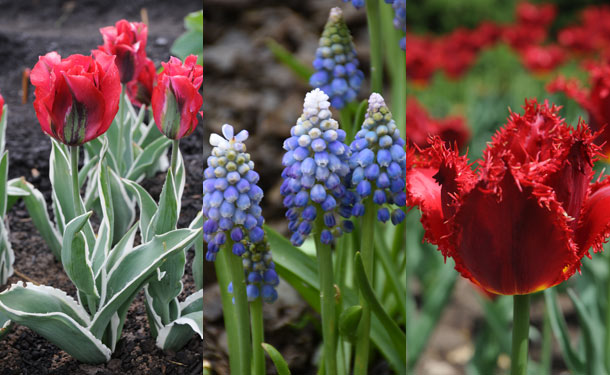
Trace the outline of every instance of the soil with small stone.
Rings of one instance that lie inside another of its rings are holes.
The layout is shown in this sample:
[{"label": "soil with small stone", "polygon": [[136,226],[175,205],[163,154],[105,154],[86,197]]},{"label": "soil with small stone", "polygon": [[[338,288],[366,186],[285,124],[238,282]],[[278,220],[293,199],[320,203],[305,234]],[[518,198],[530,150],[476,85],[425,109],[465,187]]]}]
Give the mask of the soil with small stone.
[{"label": "soil with small stone", "polygon": [[[148,56],[158,65],[169,58],[171,44],[184,31],[183,18],[189,12],[201,9],[201,1],[177,0],[166,2],[147,0],[121,1],[117,0],[97,1],[26,0],[20,1],[0,0],[0,91],[8,107],[7,148],[9,152],[9,178],[24,177],[43,193],[50,208],[49,160],[51,141],[41,130],[32,105],[34,87],[29,87],[28,104],[21,104],[23,70],[34,66],[39,56],[54,50],[65,56],[76,53],[87,54],[103,42],[98,28],[110,25],[123,18],[134,21],[141,21],[141,8],[146,8],[150,25],[147,50]],[[80,363],[36,333],[23,326],[15,326],[5,339],[0,341],[0,374],[202,374],[203,341],[195,336],[179,352],[164,352],[155,346],[155,340],[150,336],[143,296],[141,292],[129,309],[121,339],[108,364],[88,365]],[[8,284],[31,281],[61,289],[74,297],[76,290],[36,230],[22,203],[18,203],[7,215],[11,232],[10,238],[15,254],[15,274],[9,279]],[[200,124],[195,133],[181,141],[180,148],[184,158],[187,174],[179,227],[186,227],[201,209],[201,170],[203,163],[202,146],[203,128]],[[143,186],[157,199],[165,178],[164,172],[142,182]],[[195,291],[191,270],[193,254],[189,250],[182,299]]]}]

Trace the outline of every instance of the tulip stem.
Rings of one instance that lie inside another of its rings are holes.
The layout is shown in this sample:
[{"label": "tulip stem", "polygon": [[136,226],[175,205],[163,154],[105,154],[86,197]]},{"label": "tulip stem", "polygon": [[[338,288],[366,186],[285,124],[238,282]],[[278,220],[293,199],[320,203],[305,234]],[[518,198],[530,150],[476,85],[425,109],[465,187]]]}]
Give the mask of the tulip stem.
[{"label": "tulip stem", "polygon": [[173,140],[172,146],[171,165],[171,170],[174,177],[175,179],[176,177],[176,173],[178,157],[179,148],[179,144],[180,140],[176,139],[177,140]]},{"label": "tulip stem", "polygon": [[323,210],[318,207],[315,223],[314,235],[318,265],[320,288],[321,309],[322,323],[324,363],[325,367],[325,375],[337,375],[336,347],[336,337],[337,329],[335,311],[335,295],[333,269],[332,254],[330,246],[321,242],[321,234],[324,229]]},{"label": "tulip stem", "polygon": [[[374,241],[376,213],[376,208],[371,195],[365,200],[365,211],[361,228],[361,255],[364,268],[367,277],[373,285],[374,277]],[[362,314],[360,322],[358,326],[358,339],[356,343],[356,351],[354,369],[354,375],[364,375],[368,374],[368,359],[370,348],[370,335],[371,313],[370,306],[364,297],[360,293],[360,303],[362,306]]]},{"label": "tulip stem", "polygon": [[380,13],[378,0],[366,0],[366,11],[370,42],[370,52],[371,85],[371,92],[381,93],[383,88],[383,58],[381,49],[382,45],[381,36]]},{"label": "tulip stem", "polygon": [[528,352],[529,320],[530,294],[526,294],[524,295],[514,295],[513,331],[512,342],[511,375],[525,375],[527,370]]},{"label": "tulip stem", "polygon": [[232,251],[233,241],[228,240],[227,243],[219,253],[220,256],[225,257],[225,261],[228,266],[230,272],[233,290],[233,296],[234,300],[232,321],[225,322],[225,325],[233,324],[237,326],[237,353],[230,353],[230,355],[237,355],[241,366],[241,375],[249,375],[251,363],[251,351],[250,328],[248,305],[245,282],[244,270],[241,257],[234,255]]},{"label": "tulip stem", "polygon": [[252,371],[252,375],[265,375],[265,354],[262,345],[264,341],[264,332],[262,306],[262,296],[260,296],[250,303],[250,311],[252,335],[253,364]]},{"label": "tulip stem", "polygon": [[75,217],[82,215],[84,213],[81,206],[80,193],[80,186],[78,178],[79,170],[78,172],[79,146],[69,146],[71,155],[71,168],[73,196],[73,200]]}]

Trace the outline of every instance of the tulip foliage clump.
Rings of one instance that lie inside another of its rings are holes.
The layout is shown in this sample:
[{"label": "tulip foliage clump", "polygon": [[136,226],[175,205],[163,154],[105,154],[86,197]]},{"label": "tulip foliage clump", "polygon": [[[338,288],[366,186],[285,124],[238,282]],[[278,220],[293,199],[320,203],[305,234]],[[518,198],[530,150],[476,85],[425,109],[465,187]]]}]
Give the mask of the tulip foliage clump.
[{"label": "tulip foliage clump", "polygon": [[[12,204],[21,195],[36,227],[77,289],[75,299],[57,288],[29,283],[12,285],[0,294],[0,316],[9,321],[29,327],[80,361],[87,363],[101,363],[109,360],[120,338],[128,309],[137,294],[144,289],[150,329],[160,348],[178,350],[196,333],[202,338],[202,280],[198,265],[193,266],[198,291],[179,302],[177,297],[181,293],[186,261],[185,252],[194,246],[197,259],[202,260],[202,215],[198,215],[188,228],[177,228],[186,173],[178,141],[194,131],[201,106],[202,67],[195,64],[196,56],[187,57],[183,62],[173,56],[158,75],[153,62],[146,57],[147,25],[120,20],[116,25],[100,29],[105,43],[88,56],[74,55],[63,57],[52,51],[41,57],[31,72],[30,79],[35,88],[34,108],[42,130],[52,139],[49,174],[52,187],[52,206],[54,220],[49,219],[46,203],[41,193],[23,179],[6,182],[6,153],[0,163],[0,195],[12,195]],[[155,201],[139,183],[142,179],[166,169],[166,177],[159,200]],[[13,256],[9,246],[3,249],[5,228],[0,224],[0,255],[4,281],[9,272]],[[0,140],[2,145],[6,117],[0,117]],[[172,152],[169,161],[165,154],[171,144]],[[78,164],[81,150],[85,160]],[[2,215],[7,209],[5,204],[0,206]]]}]

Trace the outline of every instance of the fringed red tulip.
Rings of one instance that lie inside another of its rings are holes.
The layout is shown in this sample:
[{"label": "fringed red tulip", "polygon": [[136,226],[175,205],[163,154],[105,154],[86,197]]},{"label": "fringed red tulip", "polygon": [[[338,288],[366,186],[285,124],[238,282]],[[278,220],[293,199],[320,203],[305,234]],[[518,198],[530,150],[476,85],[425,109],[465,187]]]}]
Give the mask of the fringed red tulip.
[{"label": "fringed red tulip", "polygon": [[35,88],[35,100],[33,104],[42,130],[48,135],[69,146],[78,146],[98,137],[107,131],[113,120],[118,110],[121,89],[118,70],[114,63],[115,56],[95,52],[95,56],[72,55],[64,59],[56,52],[52,52],[40,57],[38,62],[31,71],[30,79]]},{"label": "fringed red tulip", "polygon": [[108,26],[100,29],[105,44],[99,46],[98,49],[108,54],[116,56],[116,64],[120,73],[121,83],[125,84],[138,77],[140,70],[144,68],[146,63],[146,54],[145,50],[147,42],[148,29],[146,24],[137,22],[129,22],[124,19],[116,22],[115,26]]},{"label": "fringed red tulip", "polygon": [[154,87],[151,102],[154,119],[159,130],[168,138],[176,140],[189,135],[193,132],[197,124],[197,113],[204,102],[198,91],[202,84],[203,67],[196,64],[197,56],[191,55],[185,59],[184,64],[177,58],[171,57],[169,63],[162,63],[164,69],[157,77],[158,84]]},{"label": "fringed red tulip", "polygon": [[525,67],[536,74],[543,74],[552,71],[566,60],[567,56],[561,47],[554,45],[545,46],[533,45],[527,47],[520,51],[522,62]]},{"label": "fringed red tulip", "polygon": [[146,58],[145,63],[143,67],[135,80],[128,82],[126,86],[127,94],[131,102],[138,107],[145,105],[150,105],[153,88],[156,75],[156,69],[154,64],[150,59]]},{"label": "fringed red tulip", "polygon": [[437,245],[445,257],[452,257],[460,274],[490,293],[509,295],[530,293],[554,286],[569,278],[580,266],[580,261],[592,245],[597,252],[610,232],[610,180],[591,184],[593,162],[599,150],[588,127],[583,122],[576,128],[569,127],[558,115],[559,107],[540,104],[533,100],[526,102],[524,115],[511,113],[506,126],[497,132],[485,151],[477,169],[473,171],[466,156],[461,156],[437,137],[430,140],[430,147],[422,151],[415,161],[412,169],[407,171],[407,204],[421,208],[426,241]]}]

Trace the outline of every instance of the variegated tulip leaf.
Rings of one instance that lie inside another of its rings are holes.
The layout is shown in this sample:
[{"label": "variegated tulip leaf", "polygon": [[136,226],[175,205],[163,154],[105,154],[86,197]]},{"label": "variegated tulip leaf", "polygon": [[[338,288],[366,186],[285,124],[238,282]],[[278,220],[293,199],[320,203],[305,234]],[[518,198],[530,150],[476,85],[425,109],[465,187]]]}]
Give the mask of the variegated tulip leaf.
[{"label": "variegated tulip leaf", "polygon": [[172,171],[170,169],[167,173],[166,179],[161,193],[159,199],[159,203],[158,208],[151,221],[150,225],[154,234],[161,234],[166,233],[176,228],[179,213],[180,201],[180,196],[177,195],[176,188]]},{"label": "variegated tulip leaf", "polygon": [[147,191],[136,182],[126,179],[122,179],[122,181],[129,190],[135,195],[140,211],[140,229],[142,241],[146,242],[150,240],[154,234],[149,232],[150,223],[157,209],[157,204]]},{"label": "variegated tulip leaf", "polygon": [[28,327],[59,347],[81,362],[94,364],[109,361],[111,354],[110,349],[106,346],[87,329],[90,319],[86,311],[72,298],[62,291],[54,288],[27,283],[23,286],[14,284],[8,289],[0,294],[0,311],[14,322]]},{"label": "variegated tulip leaf", "polygon": [[3,218],[5,216],[7,209],[7,197],[8,175],[8,152],[4,152],[0,157],[0,218]]},{"label": "variegated tulip leaf", "polygon": [[145,172],[150,166],[154,165],[163,153],[165,153],[172,141],[164,137],[160,137],[144,148],[140,155],[135,160],[126,175],[128,180],[136,181],[143,176]]},{"label": "variegated tulip leaf", "polygon": [[179,350],[188,342],[194,333],[197,333],[203,339],[203,314],[201,310],[184,315],[165,326],[158,332],[156,343],[158,347],[164,350]]},{"label": "variegated tulip leaf", "polygon": [[94,274],[88,252],[88,245],[81,230],[87,223],[92,213],[91,212],[78,216],[67,224],[63,239],[61,254],[62,263],[67,274],[79,291],[87,295],[99,298],[99,294],[95,284]]},{"label": "variegated tulip leaf", "polygon": [[111,191],[112,205],[114,213],[114,221],[109,222],[114,223],[113,232],[113,245],[126,233],[133,223],[136,215],[135,208],[135,204],[127,193],[119,175],[111,169],[109,171],[109,182]]},{"label": "variegated tulip leaf", "polygon": [[11,244],[8,237],[8,229],[1,217],[0,220],[0,283],[5,284],[9,276],[13,274],[14,253],[12,249]]},{"label": "variegated tulip leaf", "polygon": [[[203,245],[203,232],[202,234],[196,238],[194,245],[194,250],[195,254],[192,265],[192,273],[196,288],[198,290],[203,288],[203,256],[204,252]],[[197,216],[189,226],[190,229],[202,228],[203,224],[203,218],[201,210]]]}]

